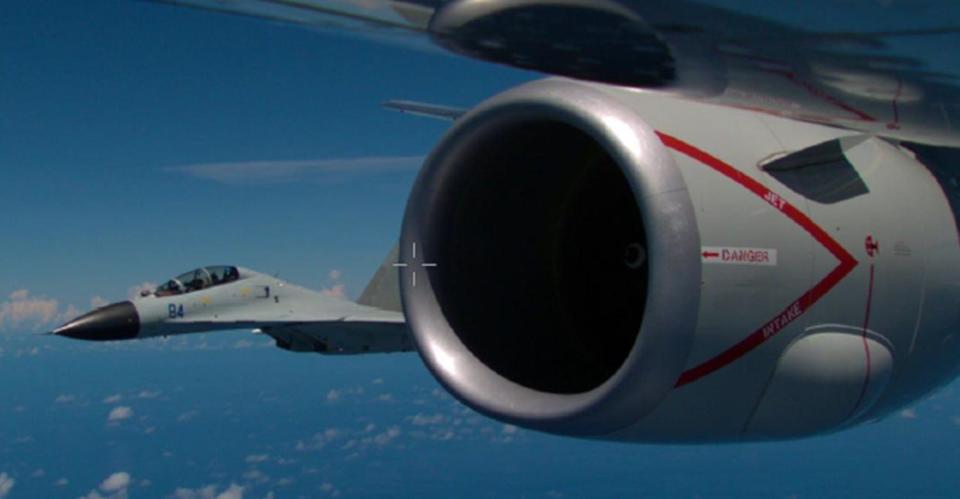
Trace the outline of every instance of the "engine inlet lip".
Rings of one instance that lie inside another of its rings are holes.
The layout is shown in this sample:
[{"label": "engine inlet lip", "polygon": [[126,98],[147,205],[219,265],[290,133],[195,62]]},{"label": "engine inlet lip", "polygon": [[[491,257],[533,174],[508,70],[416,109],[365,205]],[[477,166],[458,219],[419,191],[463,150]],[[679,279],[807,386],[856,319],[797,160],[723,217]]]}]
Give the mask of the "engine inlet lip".
[{"label": "engine inlet lip", "polygon": [[445,320],[429,278],[422,276],[414,288],[401,268],[403,308],[419,352],[428,368],[451,393],[479,412],[512,423],[545,431],[584,436],[598,436],[620,430],[652,411],[671,390],[686,364],[696,326],[700,295],[699,235],[687,187],[672,157],[653,130],[637,113],[606,88],[558,78],[552,78],[523,85],[490,99],[457,121],[426,161],[416,181],[405,212],[400,248],[401,261],[412,259],[413,242],[425,249],[442,242],[436,238],[434,219],[443,207],[445,187],[457,182],[456,158],[471,147],[471,141],[496,127],[511,126],[530,121],[554,121],[572,126],[589,135],[609,154],[625,175],[637,200],[646,231],[648,259],[657,263],[650,268],[645,316],[635,343],[623,364],[608,380],[586,392],[571,394],[547,393],[516,384],[490,369],[467,349]]}]

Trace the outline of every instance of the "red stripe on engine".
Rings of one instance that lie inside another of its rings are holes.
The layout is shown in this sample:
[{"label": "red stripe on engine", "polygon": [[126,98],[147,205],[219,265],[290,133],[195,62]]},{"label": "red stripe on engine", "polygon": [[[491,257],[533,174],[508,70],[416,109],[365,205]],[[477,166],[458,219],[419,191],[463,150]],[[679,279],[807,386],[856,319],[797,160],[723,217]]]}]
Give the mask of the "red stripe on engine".
[{"label": "red stripe on engine", "polygon": [[689,143],[661,132],[656,132],[666,146],[709,167],[752,192],[782,213],[808,233],[838,260],[839,264],[820,281],[789,305],[742,340],[716,356],[682,373],[676,384],[678,388],[710,374],[717,370],[730,364],[777,334],[807,311],[851,272],[858,264],[857,260],[834,239],[806,215],[783,198],[757,181],[731,165]]}]

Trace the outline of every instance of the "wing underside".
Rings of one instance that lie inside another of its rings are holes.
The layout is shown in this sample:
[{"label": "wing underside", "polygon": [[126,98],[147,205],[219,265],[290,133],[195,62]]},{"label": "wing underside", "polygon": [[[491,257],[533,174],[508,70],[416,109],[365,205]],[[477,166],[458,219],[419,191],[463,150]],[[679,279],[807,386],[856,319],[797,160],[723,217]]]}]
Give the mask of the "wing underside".
[{"label": "wing underside", "polygon": [[314,352],[326,354],[357,354],[403,352],[413,351],[415,347],[404,323],[357,321],[345,322],[292,323],[261,328],[262,332],[274,338],[278,347],[297,352]]},{"label": "wing underside", "polygon": [[765,17],[737,10],[733,2],[717,1],[709,5],[695,1],[656,2],[648,0],[237,0],[157,0],[166,3],[265,18],[316,28],[420,39],[462,55],[506,65],[585,80],[661,90],[691,98],[931,145],[960,146],[955,124],[960,122],[960,92],[957,85],[958,71],[951,51],[941,49],[960,45],[960,22],[948,14],[958,10],[952,2],[935,0],[922,9],[912,9],[908,15],[891,10],[862,12],[841,2],[818,1],[804,8],[831,11],[858,20],[856,30],[838,30],[827,22],[817,26],[792,20],[788,6]]}]

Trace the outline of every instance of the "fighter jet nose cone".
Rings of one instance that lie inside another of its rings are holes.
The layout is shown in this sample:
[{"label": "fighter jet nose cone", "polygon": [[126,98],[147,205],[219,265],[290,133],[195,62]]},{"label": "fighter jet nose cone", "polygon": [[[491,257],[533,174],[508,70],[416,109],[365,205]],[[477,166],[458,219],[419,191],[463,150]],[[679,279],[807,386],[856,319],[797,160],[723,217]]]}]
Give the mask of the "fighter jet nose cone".
[{"label": "fighter jet nose cone", "polygon": [[53,334],[76,339],[103,341],[130,339],[137,337],[140,326],[140,319],[135,307],[129,300],[103,307],[83,315],[67,323],[52,331]]}]

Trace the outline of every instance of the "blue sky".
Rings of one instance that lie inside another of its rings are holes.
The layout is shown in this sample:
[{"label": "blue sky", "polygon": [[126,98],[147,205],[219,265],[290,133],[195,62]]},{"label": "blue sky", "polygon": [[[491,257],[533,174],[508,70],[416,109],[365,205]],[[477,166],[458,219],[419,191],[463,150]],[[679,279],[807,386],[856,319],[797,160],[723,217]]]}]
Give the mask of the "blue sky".
[{"label": "blue sky", "polygon": [[[5,56],[0,67],[0,164],[4,170],[0,190],[0,232],[6,236],[0,251],[0,297],[21,289],[85,310],[95,295],[111,300],[127,297],[128,288],[143,281],[156,281],[194,267],[214,263],[240,264],[314,287],[329,285],[329,270],[340,269],[347,293],[356,297],[397,237],[402,210],[419,161],[445,130],[446,124],[382,110],[380,103],[398,97],[467,107],[531,76],[426,50],[414,50],[250,19],[133,1],[85,3],[40,1],[0,5],[0,48]],[[189,174],[191,165],[238,163],[261,162],[289,165],[292,160],[299,170],[264,182],[257,176],[225,183]]]},{"label": "blue sky", "polygon": [[270,272],[314,288],[342,285],[356,297],[393,242],[417,164],[446,129],[444,123],[382,111],[380,102],[396,97],[466,107],[534,75],[440,54],[257,21],[130,0],[95,2],[0,2],[0,307],[0,497],[376,497],[388,494],[422,497],[852,497],[956,496],[960,443],[960,403],[955,384],[883,422],[835,435],[793,442],[718,446],[655,446],[583,441],[528,432],[476,415],[445,394],[414,355],[335,358],[279,351],[266,339],[243,332],[103,345],[30,335],[92,305],[125,298],[132,287],[205,264],[232,263]]}]

